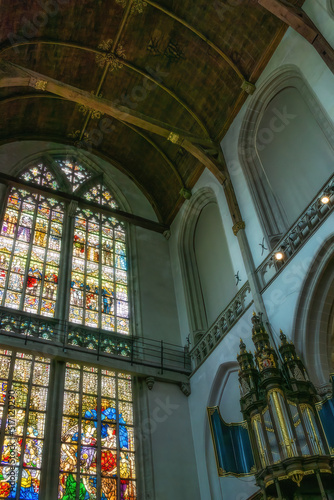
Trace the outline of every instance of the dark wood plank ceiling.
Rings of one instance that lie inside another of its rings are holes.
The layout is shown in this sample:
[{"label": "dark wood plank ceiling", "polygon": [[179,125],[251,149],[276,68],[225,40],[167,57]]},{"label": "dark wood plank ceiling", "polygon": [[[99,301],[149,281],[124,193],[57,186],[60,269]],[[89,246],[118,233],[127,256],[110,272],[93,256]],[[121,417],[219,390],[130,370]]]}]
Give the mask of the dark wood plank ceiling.
[{"label": "dark wood plank ceiling", "polygon": [[[243,80],[255,83],[287,28],[282,23],[257,4],[256,0],[218,0],[211,2],[204,0],[163,0],[143,2],[139,0],[62,0],[42,1],[0,0],[1,37],[0,42],[0,57],[6,60],[87,91],[199,136],[209,137],[216,142],[222,138],[247,96],[241,88]],[[11,88],[0,90],[0,142],[27,139],[45,139],[89,149],[99,156],[108,159],[128,174],[148,195],[161,222],[170,223],[176,214],[183,200],[180,191],[183,186],[191,190],[204,167],[182,148],[155,135],[135,128],[113,119],[107,130],[101,133],[101,118],[71,102],[37,90],[24,88]]]}]

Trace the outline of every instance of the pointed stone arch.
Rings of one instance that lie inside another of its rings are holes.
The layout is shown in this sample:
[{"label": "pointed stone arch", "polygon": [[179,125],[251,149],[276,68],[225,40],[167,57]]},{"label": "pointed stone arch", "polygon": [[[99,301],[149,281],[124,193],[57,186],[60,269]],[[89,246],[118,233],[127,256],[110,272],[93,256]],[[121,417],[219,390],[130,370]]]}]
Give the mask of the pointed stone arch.
[{"label": "pointed stone arch", "polygon": [[293,331],[295,336],[295,343],[297,348],[302,355],[312,381],[318,386],[327,385],[329,380],[329,374],[334,371],[334,235],[331,235],[323,244],[313,260],[303,284],[295,314]]},{"label": "pointed stone arch", "polygon": [[311,112],[324,137],[334,151],[334,130],[333,125],[319,101],[297,66],[291,65],[281,66],[267,78],[250,99],[241,128],[238,148],[241,162],[264,232],[271,247],[275,244],[288,229],[290,225],[284,212],[283,208],[275,194],[271,189],[268,178],[264,170],[256,144],[258,134],[261,121],[270,102],[282,91],[291,88],[296,89]]},{"label": "pointed stone arch", "polygon": [[216,202],[216,198],[212,189],[208,188],[202,188],[192,197],[184,214],[181,226],[179,242],[179,255],[185,292],[185,296],[189,321],[192,334],[196,344],[207,330],[208,326],[204,301],[201,288],[200,279],[193,242],[194,234],[197,222],[200,214],[204,207],[210,203]]}]

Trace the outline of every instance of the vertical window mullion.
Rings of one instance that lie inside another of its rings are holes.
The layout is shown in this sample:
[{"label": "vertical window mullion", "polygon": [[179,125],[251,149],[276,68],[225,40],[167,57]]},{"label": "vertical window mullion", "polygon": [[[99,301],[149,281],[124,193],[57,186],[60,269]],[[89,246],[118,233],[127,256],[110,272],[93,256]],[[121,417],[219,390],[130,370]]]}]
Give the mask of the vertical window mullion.
[{"label": "vertical window mullion", "polygon": [[9,399],[9,391],[11,390],[13,379],[14,370],[16,353],[12,351],[10,368],[8,377],[7,388],[5,403],[3,409],[3,414],[1,423],[0,442],[0,448],[1,458],[2,456],[2,452],[4,443],[5,431],[8,413]]},{"label": "vertical window mullion", "polygon": [[80,490],[81,474],[81,469],[80,465],[81,459],[81,440],[82,418],[82,410],[83,388],[83,366],[81,366],[80,371],[79,397],[79,404],[78,427],[78,435],[77,458],[77,475],[76,494],[76,498],[79,499]]},{"label": "vertical window mullion", "polygon": [[73,249],[74,227],[73,219],[75,219],[69,215],[69,205],[64,210],[63,228],[64,230],[61,243],[60,260],[58,270],[58,279],[57,288],[55,316],[62,320],[68,319],[69,309],[71,302],[71,282],[72,280],[71,275],[72,269]]},{"label": "vertical window mullion", "polygon": [[113,232],[113,258],[114,278],[114,312],[115,332],[119,331],[118,330],[117,311],[117,303],[116,284],[116,242],[115,231],[115,227],[114,225],[112,230]]},{"label": "vertical window mullion", "polygon": [[28,384],[28,390],[26,406],[26,412],[24,422],[22,442],[21,449],[21,455],[19,463],[18,476],[17,483],[16,500],[19,500],[20,496],[21,483],[23,468],[24,459],[26,442],[27,436],[27,426],[29,418],[30,406],[31,391],[33,382],[33,377],[35,360],[35,356],[33,356],[31,362],[30,372],[30,376]]},{"label": "vertical window mullion", "polygon": [[102,430],[102,395],[101,397],[102,391],[101,382],[102,378],[101,373],[101,369],[99,369],[98,374],[97,409],[97,464],[96,469],[97,481],[96,496],[98,500],[102,499],[101,498],[101,464],[102,448],[101,444]]},{"label": "vertical window mullion", "polygon": [[120,437],[119,430],[120,432],[119,425],[119,406],[118,385],[119,378],[118,377],[118,373],[115,373],[115,379],[116,385],[115,383],[116,397],[115,403],[116,409],[116,442],[117,464],[117,500],[121,500],[121,489],[120,468]]},{"label": "vertical window mullion", "polygon": [[102,230],[103,222],[103,217],[100,213],[99,216],[99,264],[98,262],[99,268],[98,279],[99,287],[98,308],[98,328],[102,328],[102,308],[103,310],[102,303],[102,254],[103,250],[102,241],[103,228]]},{"label": "vertical window mullion", "polygon": [[[51,228],[52,214],[52,210],[49,206],[50,210],[48,225],[48,228],[46,236],[45,257],[42,268],[43,270],[41,282],[41,289],[39,295],[39,303],[38,312],[40,315],[42,303],[43,297],[43,291],[45,279],[46,271],[47,258],[47,254],[49,247],[50,234]],[[59,265],[58,267],[58,276],[59,274]]]},{"label": "vertical window mullion", "polygon": [[84,271],[83,282],[84,280],[83,299],[83,323],[85,326],[86,322],[86,306],[87,286],[87,269],[89,252],[88,237],[88,221],[89,221],[88,217],[85,217],[86,222],[85,235],[85,248]]}]

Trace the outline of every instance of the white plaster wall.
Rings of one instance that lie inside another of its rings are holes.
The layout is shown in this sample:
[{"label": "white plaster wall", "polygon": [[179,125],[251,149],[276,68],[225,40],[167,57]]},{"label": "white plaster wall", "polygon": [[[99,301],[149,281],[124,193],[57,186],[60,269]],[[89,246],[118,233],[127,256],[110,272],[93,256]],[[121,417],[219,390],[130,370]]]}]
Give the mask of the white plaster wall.
[{"label": "white plaster wall", "polygon": [[[156,233],[137,227],[135,231],[135,237],[137,252],[137,266],[139,290],[142,325],[142,336],[152,338],[157,340],[161,340],[180,345],[180,333],[175,295],[171,269],[168,242],[161,234]],[[137,276],[134,276],[134,281],[136,281]]]},{"label": "white plaster wall", "polygon": [[[243,339],[249,349],[253,352],[254,348],[251,338],[251,325],[252,308],[250,308],[199,368],[191,378],[192,393],[189,399],[192,431],[202,500],[210,498],[214,500],[244,500],[258,490],[253,477],[240,479],[231,477],[227,478],[219,478],[217,473],[213,447],[206,414],[206,407],[218,405],[225,422],[237,422],[242,420],[239,403],[239,391],[237,377],[238,366],[236,362],[236,357],[239,350],[239,338]],[[315,258],[324,242],[330,235],[334,235],[334,214],[332,214],[319,228],[310,239],[293,258],[286,268],[281,272],[263,294],[264,301],[276,340],[279,345],[279,330],[282,329],[290,339],[294,340],[293,326],[295,318],[295,312],[305,279]],[[296,343],[296,347],[302,358],[305,345]]]},{"label": "white plaster wall", "polygon": [[[238,242],[232,231],[232,222],[223,189],[211,172],[205,170],[192,190],[193,195],[198,191],[204,187],[211,188],[215,194],[224,230],[230,259],[231,258],[233,273],[236,274],[239,270],[239,275],[242,281],[236,287],[235,282],[231,284],[231,295],[225,297],[225,301],[221,302],[221,311],[228,305],[230,298],[234,296],[247,280],[247,278]],[[190,201],[185,201],[171,227],[171,236],[169,242],[172,269],[181,335],[183,345],[190,330],[185,297],[185,289],[183,281],[179,255],[179,250],[181,242],[180,231],[181,223],[185,215],[186,209]],[[220,258],[224,259],[223,252]]]},{"label": "white plaster wall", "polygon": [[189,412],[188,399],[177,386],[156,382],[152,390],[148,392],[149,408],[149,418],[146,422],[142,422],[142,431],[151,436],[152,444],[152,452],[156,500],[200,500],[199,487],[191,431],[189,423],[190,417]]},{"label": "white plaster wall", "polygon": [[218,205],[214,203],[211,203],[204,207],[198,219],[194,237],[194,245],[197,264],[208,323],[212,324],[221,312],[223,305],[230,301],[233,297],[235,293],[234,285],[236,280],[234,275],[232,261],[230,256],[219,210]]}]

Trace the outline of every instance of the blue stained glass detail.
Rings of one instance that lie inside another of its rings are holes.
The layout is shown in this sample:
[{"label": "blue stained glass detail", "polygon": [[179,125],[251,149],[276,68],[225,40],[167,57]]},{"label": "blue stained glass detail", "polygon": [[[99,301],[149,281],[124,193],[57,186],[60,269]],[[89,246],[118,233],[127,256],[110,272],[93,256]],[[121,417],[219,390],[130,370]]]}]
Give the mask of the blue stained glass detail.
[{"label": "blue stained glass detail", "polygon": [[[110,424],[102,421],[106,419],[111,420],[116,420],[116,410],[110,407],[102,411],[101,416],[102,423],[101,428],[101,437],[105,439],[108,435],[108,431]],[[121,414],[119,416],[119,430],[120,448],[128,448],[128,432],[126,427],[126,423]],[[97,427],[97,411],[94,409],[85,411],[84,418],[90,419],[94,419],[94,426]],[[78,433],[75,433],[72,438],[73,442],[78,440]]]}]

